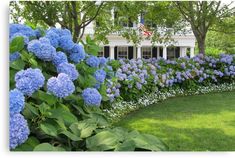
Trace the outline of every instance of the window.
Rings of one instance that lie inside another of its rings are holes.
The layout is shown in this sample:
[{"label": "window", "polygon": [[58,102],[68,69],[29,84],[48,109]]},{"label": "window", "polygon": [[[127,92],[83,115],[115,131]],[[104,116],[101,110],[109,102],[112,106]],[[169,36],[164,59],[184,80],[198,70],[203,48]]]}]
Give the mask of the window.
[{"label": "window", "polygon": [[103,57],[104,55],[104,47],[100,47],[100,50],[98,52],[98,57]]},{"label": "window", "polygon": [[121,46],[119,47],[117,47],[117,57],[120,58],[124,58],[128,59],[128,47],[124,47],[123,45],[123,47]]},{"label": "window", "polygon": [[142,58],[147,59],[152,58],[152,48],[150,47],[142,47],[141,50],[142,54]]},{"label": "window", "polygon": [[179,57],[179,47],[171,47],[167,48],[167,59],[171,60]]}]

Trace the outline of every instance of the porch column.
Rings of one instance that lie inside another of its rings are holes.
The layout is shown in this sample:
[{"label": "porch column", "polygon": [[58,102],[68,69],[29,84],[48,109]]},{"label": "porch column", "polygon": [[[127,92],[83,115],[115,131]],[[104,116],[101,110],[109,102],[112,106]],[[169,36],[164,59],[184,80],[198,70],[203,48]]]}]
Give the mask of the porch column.
[{"label": "porch column", "polygon": [[136,48],[138,47],[134,46],[133,47],[133,58],[136,59]]},{"label": "porch column", "polygon": [[186,55],[186,47],[180,47],[180,57],[185,57]]},{"label": "porch column", "polygon": [[141,58],[141,46],[137,46],[137,58]]},{"label": "porch column", "polygon": [[167,59],[167,47],[165,46],[163,46],[163,58],[166,59]]},{"label": "porch column", "polygon": [[110,59],[115,59],[114,52],[114,47],[116,46],[110,46]]},{"label": "porch column", "polygon": [[194,47],[190,47],[190,58],[194,57]]},{"label": "porch column", "polygon": [[157,47],[157,58],[159,58],[160,54],[159,56],[160,52],[160,48],[158,47]]}]

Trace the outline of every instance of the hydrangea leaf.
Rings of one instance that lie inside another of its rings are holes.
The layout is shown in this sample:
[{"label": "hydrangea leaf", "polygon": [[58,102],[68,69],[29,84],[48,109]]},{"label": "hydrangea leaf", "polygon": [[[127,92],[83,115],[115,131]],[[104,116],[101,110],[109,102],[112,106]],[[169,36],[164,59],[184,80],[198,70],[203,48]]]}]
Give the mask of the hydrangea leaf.
[{"label": "hydrangea leaf", "polygon": [[82,138],[86,138],[92,135],[93,132],[97,127],[96,123],[92,122],[88,120],[83,120],[85,121],[81,121],[77,123],[75,123],[69,128],[73,129],[73,131],[77,133],[79,129],[80,133],[80,137]]},{"label": "hydrangea leaf", "polygon": [[56,137],[58,134],[57,129],[54,125],[47,123],[42,123],[41,125],[40,123],[40,128],[45,134]]},{"label": "hydrangea leaf", "polygon": [[48,117],[53,118],[59,119],[59,118],[63,119],[64,123],[69,126],[70,125],[73,123],[78,121],[76,117],[76,116],[73,115],[68,108],[69,107],[67,107],[64,105],[60,104],[58,108],[51,110],[50,109],[51,115]]},{"label": "hydrangea leaf", "polygon": [[64,134],[65,135],[69,138],[74,141],[78,141],[82,140],[80,137],[68,131],[63,131],[61,132],[60,133],[60,134]]},{"label": "hydrangea leaf", "polygon": [[37,92],[32,95],[32,97],[36,99],[40,99],[40,100],[49,104],[50,105],[52,105],[56,103],[57,101],[56,97],[41,90],[38,90]]},{"label": "hydrangea leaf", "polygon": [[86,147],[91,151],[100,151],[111,150],[116,148],[119,141],[119,139],[115,134],[110,131],[103,131],[91,137],[86,139]]},{"label": "hydrangea leaf", "polygon": [[21,37],[16,37],[11,41],[10,46],[10,53],[13,53],[18,51],[18,52],[22,50],[24,47],[24,37],[20,36]]},{"label": "hydrangea leaf", "polygon": [[18,60],[14,61],[10,63],[10,67],[16,70],[20,70],[24,69],[25,65],[25,62],[22,60]]},{"label": "hydrangea leaf", "polygon": [[135,149],[135,142],[132,140],[127,140],[122,143],[117,145],[117,148],[116,146],[115,151],[134,151]]},{"label": "hydrangea leaf", "polygon": [[65,149],[61,147],[55,147],[48,143],[44,143],[37,145],[34,149],[34,151],[65,151]]}]

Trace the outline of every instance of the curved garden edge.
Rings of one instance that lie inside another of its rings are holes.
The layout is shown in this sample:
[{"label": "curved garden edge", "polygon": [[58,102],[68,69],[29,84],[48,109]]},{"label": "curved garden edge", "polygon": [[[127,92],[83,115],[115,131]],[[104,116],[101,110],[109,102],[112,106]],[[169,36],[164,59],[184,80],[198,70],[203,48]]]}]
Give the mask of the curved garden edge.
[{"label": "curved garden edge", "polygon": [[233,83],[224,83],[216,85],[217,84],[211,84],[207,86],[199,86],[195,89],[185,89],[177,87],[178,88],[171,87],[168,89],[164,91],[158,90],[152,93],[146,93],[136,101],[122,101],[113,103],[111,109],[104,109],[104,111],[107,115],[112,121],[113,123],[117,122],[121,119],[126,115],[141,108],[160,102],[169,98],[176,97],[185,96],[189,96],[203,94],[213,93],[230,91],[234,91],[235,89],[235,82],[231,82]]}]

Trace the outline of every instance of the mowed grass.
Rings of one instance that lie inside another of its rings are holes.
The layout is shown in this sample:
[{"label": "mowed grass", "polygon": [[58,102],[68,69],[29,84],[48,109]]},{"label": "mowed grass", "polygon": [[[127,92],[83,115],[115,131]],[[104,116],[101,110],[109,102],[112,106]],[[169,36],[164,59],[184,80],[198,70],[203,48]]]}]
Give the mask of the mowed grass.
[{"label": "mowed grass", "polygon": [[154,135],[162,139],[169,147],[169,151],[235,151],[235,92],[224,92],[222,93],[217,93],[202,95],[183,97],[171,98],[160,103],[143,108],[128,115],[115,125],[138,130],[141,132]]}]

